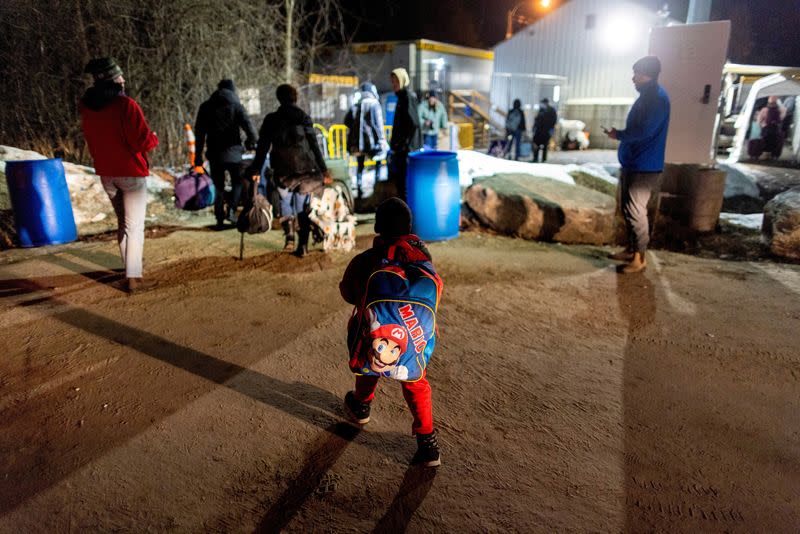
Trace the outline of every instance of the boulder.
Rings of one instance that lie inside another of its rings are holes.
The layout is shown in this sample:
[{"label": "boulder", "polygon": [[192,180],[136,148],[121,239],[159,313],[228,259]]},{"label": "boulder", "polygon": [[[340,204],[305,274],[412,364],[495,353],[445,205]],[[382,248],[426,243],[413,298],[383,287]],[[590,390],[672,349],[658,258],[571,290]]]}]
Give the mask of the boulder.
[{"label": "boulder", "polygon": [[614,241],[615,225],[615,199],[608,195],[577,185],[570,185],[550,179],[518,174],[499,174],[476,182],[465,191],[464,200],[470,212],[482,225],[502,234],[513,235],[528,239],[577,244],[606,244]]},{"label": "boulder", "polygon": [[800,260],[800,187],[796,187],[777,195],[768,202],[765,207],[762,231],[762,235],[767,244],[774,255],[789,259]]}]

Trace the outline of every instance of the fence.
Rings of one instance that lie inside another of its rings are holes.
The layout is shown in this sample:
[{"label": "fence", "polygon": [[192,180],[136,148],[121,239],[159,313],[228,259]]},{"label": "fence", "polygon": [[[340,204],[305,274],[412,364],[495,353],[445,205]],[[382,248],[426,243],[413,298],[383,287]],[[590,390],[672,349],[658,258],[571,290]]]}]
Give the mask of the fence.
[{"label": "fence", "polygon": [[[347,127],[342,124],[334,124],[327,128],[320,124],[316,123],[312,126],[318,131],[318,141],[325,157],[329,159],[349,159],[349,166],[355,166],[356,162],[352,159],[347,151]],[[472,123],[457,123],[458,129],[458,137],[460,146],[465,149],[472,149],[474,142],[474,132]],[[392,130],[392,126],[385,125],[384,130],[387,141],[391,138]],[[369,160],[365,162],[365,166],[374,166],[376,162]],[[384,159],[381,163],[385,163]]]}]

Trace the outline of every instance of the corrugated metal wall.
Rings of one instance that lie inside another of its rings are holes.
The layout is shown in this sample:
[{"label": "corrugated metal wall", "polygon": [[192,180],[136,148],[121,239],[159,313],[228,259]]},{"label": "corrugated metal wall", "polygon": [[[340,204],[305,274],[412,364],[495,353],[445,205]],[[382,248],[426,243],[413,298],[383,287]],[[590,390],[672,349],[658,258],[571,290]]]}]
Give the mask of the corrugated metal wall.
[{"label": "corrugated metal wall", "polygon": [[[532,85],[526,85],[524,76],[534,74],[565,76],[568,84],[562,90],[560,107],[570,103],[570,113],[579,113],[578,99],[633,99],[637,96],[631,80],[631,66],[640,57],[648,53],[649,28],[661,21],[654,12],[637,4],[619,0],[570,0],[561,7],[495,47],[495,62],[492,89],[492,104],[502,109],[509,105],[508,99],[520,98],[527,105],[536,105],[539,96]],[[596,105],[586,105],[588,113],[597,114]],[[509,91],[519,93],[510,95]]]}]

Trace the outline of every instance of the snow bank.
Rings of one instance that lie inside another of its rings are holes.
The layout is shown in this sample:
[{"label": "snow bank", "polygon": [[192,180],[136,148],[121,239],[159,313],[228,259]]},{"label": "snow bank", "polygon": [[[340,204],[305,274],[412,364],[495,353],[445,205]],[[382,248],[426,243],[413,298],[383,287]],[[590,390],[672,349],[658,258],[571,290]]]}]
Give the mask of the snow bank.
[{"label": "snow bank", "polygon": [[[113,221],[116,225],[112,206],[102,186],[100,178],[96,175],[93,168],[68,162],[63,162],[66,180],[70,195],[75,221],[80,230],[81,225],[107,220]],[[5,161],[48,159],[36,152],[0,145],[0,172],[5,172]],[[169,182],[156,175],[149,175],[147,179],[147,187],[151,195],[173,187]],[[0,187],[6,188],[5,179]]]},{"label": "snow bank", "polygon": [[720,215],[720,219],[730,224],[756,230],[760,230],[762,228],[764,213],[745,214],[722,212]]},{"label": "snow bank", "polygon": [[467,187],[473,184],[474,179],[493,176],[497,174],[522,174],[551,179],[574,186],[575,182],[563,165],[540,163],[531,163],[502,159],[478,152],[467,150],[458,150],[459,178],[461,187]]}]

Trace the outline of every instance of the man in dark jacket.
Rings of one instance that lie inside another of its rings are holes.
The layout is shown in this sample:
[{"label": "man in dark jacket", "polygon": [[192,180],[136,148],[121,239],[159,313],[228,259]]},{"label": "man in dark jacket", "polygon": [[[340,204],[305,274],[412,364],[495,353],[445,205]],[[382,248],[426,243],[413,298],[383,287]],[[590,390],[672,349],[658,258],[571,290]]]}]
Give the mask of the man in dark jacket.
[{"label": "man in dark jacket", "polygon": [[393,89],[397,97],[397,101],[390,143],[392,153],[389,165],[389,180],[397,187],[397,196],[406,201],[406,178],[409,153],[419,149],[422,145],[418,111],[419,105],[417,96],[410,87],[410,78],[405,68],[398,68],[393,70],[390,76]]},{"label": "man in dark jacket", "polygon": [[282,225],[286,234],[286,248],[290,251],[290,243],[294,243],[293,227],[295,219],[299,225],[298,242],[293,254],[299,257],[306,255],[311,226],[309,218],[310,200],[312,194],[320,194],[326,181],[330,181],[326,163],[318,145],[311,118],[296,105],[298,96],[295,88],[285,83],[277,88],[276,95],[280,105],[277,111],[266,115],[259,132],[259,139],[255,157],[247,175],[258,176],[269,152],[272,176],[281,198]]},{"label": "man in dark jacket", "polygon": [[619,270],[625,274],[639,272],[646,268],[645,252],[649,241],[649,227],[647,207],[651,195],[658,192],[664,164],[666,142],[670,116],[670,102],[667,93],[657,82],[661,67],[660,60],[654,56],[645,56],[633,65],[633,82],[640,95],[629,111],[625,130],[605,130],[610,139],[620,140],[618,155],[621,166],[620,183],[620,203],[627,228],[629,243],[625,250],[611,255],[612,259],[630,262]]},{"label": "man in dark jacket", "polygon": [[507,142],[506,149],[506,155],[511,154],[512,146],[514,150],[514,159],[518,160],[522,136],[526,129],[526,123],[524,113],[521,106],[521,100],[515,99],[511,110],[509,110],[506,120],[506,138]]},{"label": "man in dark jacket", "polygon": [[[242,190],[240,171],[243,149],[240,130],[244,130],[246,137],[245,146],[249,151],[255,147],[256,139],[255,130],[244,109],[236,93],[233,80],[223,79],[218,84],[218,89],[200,106],[195,126],[196,142],[195,166],[203,166],[203,146],[207,143],[206,157],[209,159],[210,173],[218,193],[215,202],[215,213],[218,229],[222,229],[225,216],[234,223],[235,210],[238,206]],[[232,187],[231,193],[227,200],[227,213],[225,209],[223,196],[226,170],[230,176]]]},{"label": "man in dark jacket", "polygon": [[538,157],[540,146],[542,150],[542,162],[546,162],[547,156],[547,148],[557,122],[557,112],[549,103],[549,99],[545,98],[540,101],[540,107],[534,122],[532,134],[533,142],[533,162],[538,162]]}]

